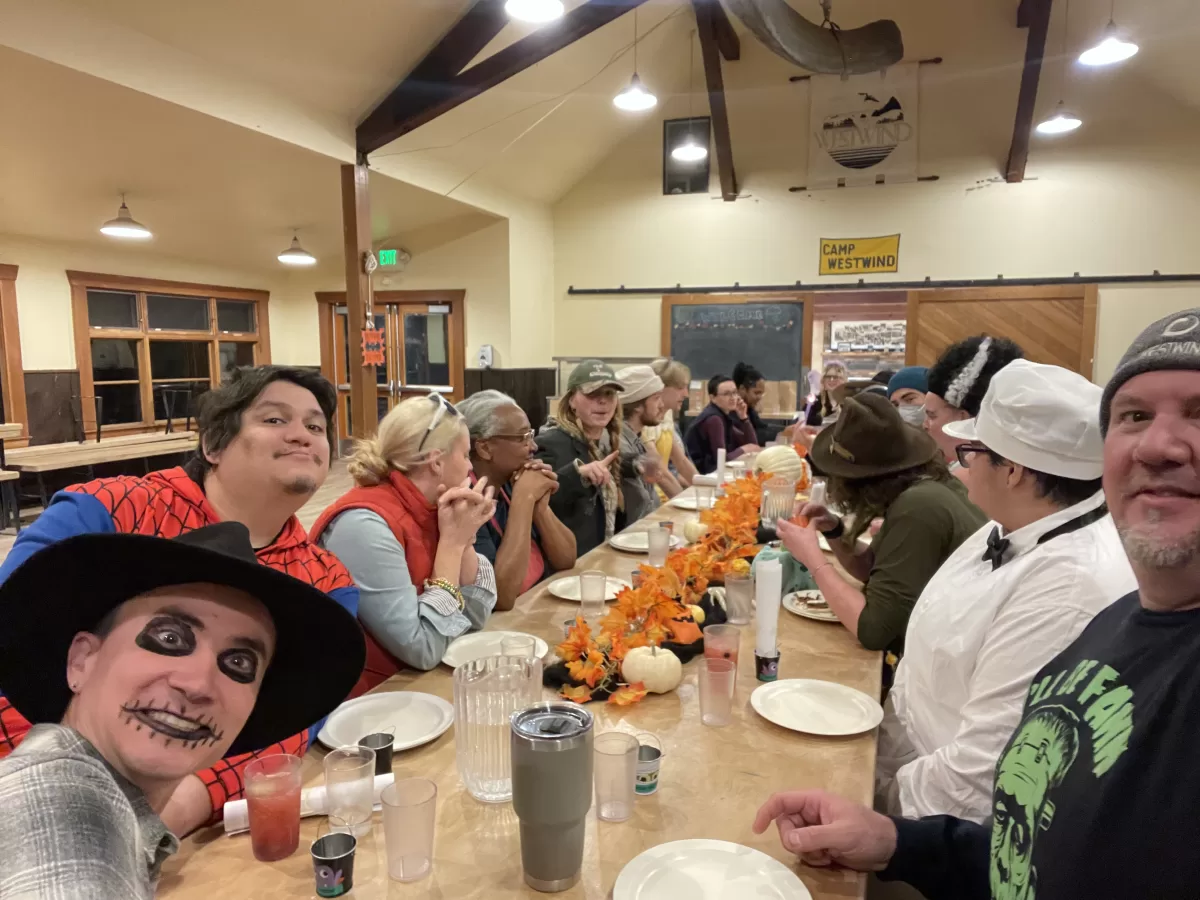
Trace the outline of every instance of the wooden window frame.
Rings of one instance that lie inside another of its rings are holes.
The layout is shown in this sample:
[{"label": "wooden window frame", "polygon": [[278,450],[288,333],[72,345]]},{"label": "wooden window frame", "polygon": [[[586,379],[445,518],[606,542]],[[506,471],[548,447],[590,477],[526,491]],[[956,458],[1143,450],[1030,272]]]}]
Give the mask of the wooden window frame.
[{"label": "wooden window frame", "polygon": [[29,430],[20,339],[16,292],[16,280],[19,266],[12,264],[0,264],[0,366],[3,372],[0,378],[5,420],[22,424],[22,438],[11,445],[18,446],[29,438]]},{"label": "wooden window frame", "polygon": [[[80,382],[80,402],[85,434],[93,438],[97,427],[94,402],[95,392],[91,351],[91,339],[136,339],[138,343],[139,377],[142,420],[138,422],[103,425],[104,432],[139,433],[156,431],[167,420],[154,418],[153,386],[155,381],[175,383],[190,379],[153,379],[150,366],[150,340],[203,342],[208,345],[210,387],[219,387],[221,380],[219,345],[223,343],[250,343],[255,345],[255,365],[270,364],[269,291],[67,270],[71,291],[76,363]],[[207,331],[156,330],[148,327],[146,299],[147,294],[164,294],[207,299],[210,326]],[[87,290],[109,290],[137,294],[138,328],[93,328],[88,321]],[[220,299],[255,303],[255,332],[223,332],[218,329],[216,303]]]}]

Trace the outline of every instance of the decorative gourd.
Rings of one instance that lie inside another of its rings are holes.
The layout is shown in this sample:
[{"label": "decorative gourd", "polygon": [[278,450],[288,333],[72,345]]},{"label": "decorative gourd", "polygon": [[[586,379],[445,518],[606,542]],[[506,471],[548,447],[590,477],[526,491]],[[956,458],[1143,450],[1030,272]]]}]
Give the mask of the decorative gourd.
[{"label": "decorative gourd", "polygon": [[811,473],[807,462],[801,458],[794,448],[786,445],[771,445],[758,454],[755,464],[756,471],[765,472],[774,476],[783,477],[795,482],[798,491],[807,488],[811,482]]},{"label": "decorative gourd", "polygon": [[699,626],[703,627],[705,619],[705,612],[701,606],[693,604],[689,604],[686,608],[691,612],[694,622]]},{"label": "decorative gourd", "polygon": [[703,524],[698,519],[690,519],[684,523],[684,535],[687,541],[694,543],[700,540],[708,530],[708,526]]},{"label": "decorative gourd", "polygon": [[638,647],[628,651],[622,665],[622,673],[626,682],[630,684],[641,682],[650,693],[666,693],[676,688],[682,679],[682,666],[678,657],[670,651],[656,647]]}]

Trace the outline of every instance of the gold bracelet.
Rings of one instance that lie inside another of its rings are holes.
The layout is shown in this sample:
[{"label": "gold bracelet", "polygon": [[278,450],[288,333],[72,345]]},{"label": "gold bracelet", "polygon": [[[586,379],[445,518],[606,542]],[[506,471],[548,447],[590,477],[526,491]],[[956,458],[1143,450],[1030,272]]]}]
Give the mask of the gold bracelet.
[{"label": "gold bracelet", "polygon": [[461,611],[465,610],[465,602],[463,594],[460,587],[443,578],[438,578],[434,579],[425,579],[424,586],[426,590],[432,587],[440,588],[448,592],[454,597]]}]

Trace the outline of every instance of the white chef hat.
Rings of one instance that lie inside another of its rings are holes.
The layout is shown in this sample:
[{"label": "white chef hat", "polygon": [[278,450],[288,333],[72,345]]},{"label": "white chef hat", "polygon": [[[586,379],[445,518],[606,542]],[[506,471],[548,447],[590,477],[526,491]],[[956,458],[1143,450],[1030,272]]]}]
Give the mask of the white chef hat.
[{"label": "white chef hat", "polygon": [[1099,417],[1102,389],[1082,376],[1063,368],[1018,358],[1000,370],[993,376],[976,418],[943,425],[944,432],[965,442],[981,443],[1005,459],[1037,471],[1078,480],[1091,480],[1101,477],[1103,470],[1103,439],[1100,429]]},{"label": "white chef hat", "polygon": [[622,405],[628,405],[633,404],[664,390],[664,383],[649,365],[634,365],[619,370],[615,373],[617,378],[625,387],[625,391],[620,394],[619,398]]}]

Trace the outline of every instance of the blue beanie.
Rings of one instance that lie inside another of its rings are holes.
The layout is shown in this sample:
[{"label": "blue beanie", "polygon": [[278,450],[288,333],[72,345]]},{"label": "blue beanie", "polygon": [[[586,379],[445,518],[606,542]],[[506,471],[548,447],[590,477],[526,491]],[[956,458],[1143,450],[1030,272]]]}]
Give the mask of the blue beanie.
[{"label": "blue beanie", "polygon": [[928,367],[918,366],[911,366],[900,369],[892,376],[887,386],[887,394],[889,398],[897,391],[903,389],[911,389],[924,393],[928,392],[927,376]]}]

